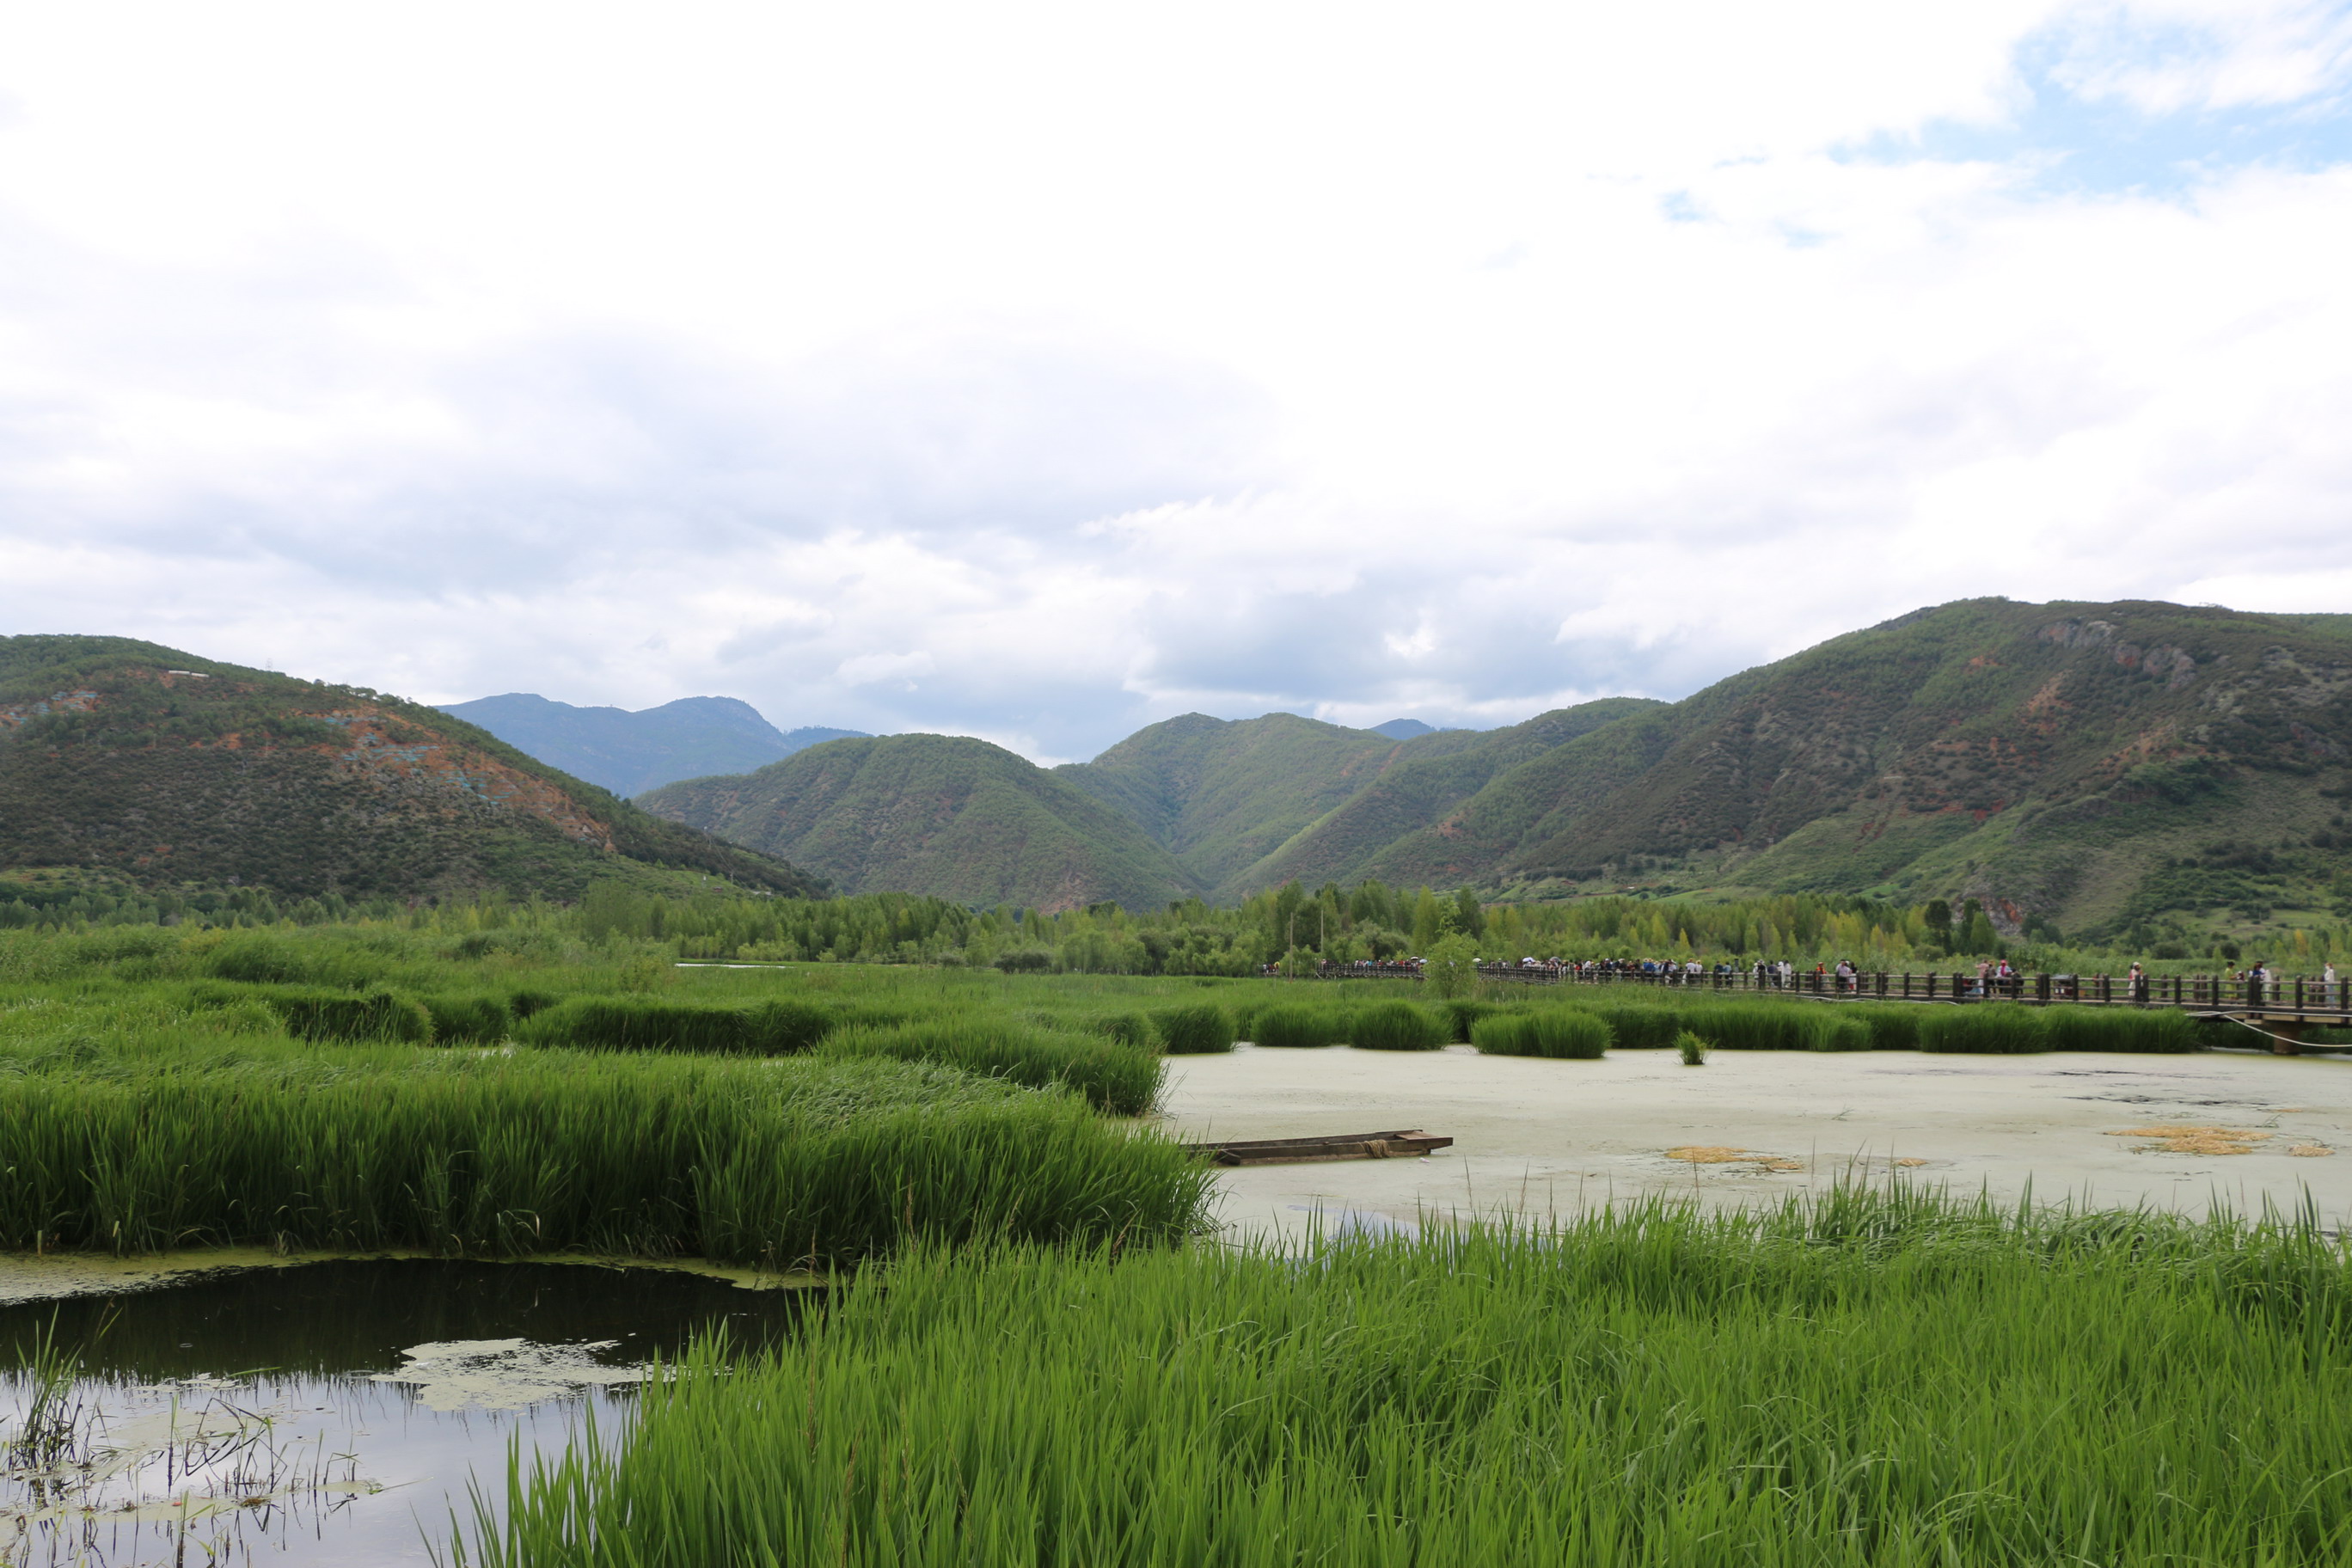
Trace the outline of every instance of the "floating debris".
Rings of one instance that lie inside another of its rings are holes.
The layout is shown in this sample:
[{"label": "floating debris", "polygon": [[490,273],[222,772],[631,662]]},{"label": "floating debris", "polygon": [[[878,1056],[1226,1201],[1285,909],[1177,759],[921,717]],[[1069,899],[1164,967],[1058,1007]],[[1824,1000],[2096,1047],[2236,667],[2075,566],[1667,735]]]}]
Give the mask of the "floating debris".
[{"label": "floating debris", "polygon": [[1750,1164],[1759,1171],[1802,1171],[1805,1167],[1803,1162],[1733,1146],[1691,1145],[1664,1150],[1664,1157],[1695,1164],[1743,1163]]},{"label": "floating debris", "polygon": [[2294,1145],[2287,1151],[2291,1156],[2301,1157],[2331,1157],[2336,1152],[2331,1148],[2321,1144],[2307,1143]]},{"label": "floating debris", "polygon": [[2251,1153],[2253,1144],[2272,1139],[2272,1132],[2197,1124],[2145,1127],[2110,1131],[2106,1136],[2144,1138],[2155,1141],[2137,1147],[2134,1152],[2175,1152],[2196,1155],[2235,1155]]},{"label": "floating debris", "polygon": [[617,1340],[549,1345],[518,1338],[435,1342],[411,1347],[402,1352],[404,1364],[398,1371],[373,1375],[372,1381],[412,1386],[419,1402],[436,1412],[465,1409],[511,1410],[574,1393],[584,1387],[625,1385],[643,1382],[648,1373],[644,1366],[614,1366],[597,1360],[597,1353],[617,1347]]}]

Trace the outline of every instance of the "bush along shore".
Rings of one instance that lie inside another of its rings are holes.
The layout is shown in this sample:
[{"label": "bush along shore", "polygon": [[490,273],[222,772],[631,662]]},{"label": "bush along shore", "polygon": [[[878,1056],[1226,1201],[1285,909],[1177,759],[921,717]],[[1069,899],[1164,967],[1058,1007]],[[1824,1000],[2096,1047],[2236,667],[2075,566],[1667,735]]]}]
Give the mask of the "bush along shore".
[{"label": "bush along shore", "polygon": [[2019,1563],[2336,1565],[2352,1557],[2352,1279],[2342,1247],[2310,1223],[2191,1224],[2155,1215],[2014,1213],[1897,1191],[1841,1191],[1759,1212],[1711,1215],[1655,1204],[1543,1229],[1435,1227],[1402,1240],[1354,1239],[1297,1254],[919,1249],[847,1288],[803,1336],[740,1363],[712,1342],[646,1393],[629,1429],[516,1468],[503,1515],[481,1520],[477,1568],[692,1568],[722,1562],[1029,1565],[1381,1563],[1470,1568],[1554,1562],[1704,1568],[1941,1568]]}]

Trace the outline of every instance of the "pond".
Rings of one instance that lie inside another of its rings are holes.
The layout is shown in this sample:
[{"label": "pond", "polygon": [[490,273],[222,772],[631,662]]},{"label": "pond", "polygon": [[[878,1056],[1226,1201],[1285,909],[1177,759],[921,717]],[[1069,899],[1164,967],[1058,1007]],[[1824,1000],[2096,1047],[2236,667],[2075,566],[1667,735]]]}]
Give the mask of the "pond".
[{"label": "pond", "polygon": [[0,1307],[0,1437],[7,1459],[0,1508],[0,1561],[11,1564],[379,1564],[446,1562],[453,1535],[472,1531],[475,1484],[492,1507],[502,1503],[509,1453],[559,1450],[592,1419],[605,1435],[618,1432],[651,1362],[673,1357],[698,1331],[721,1326],[738,1346],[756,1346],[789,1331],[815,1291],[745,1289],[727,1280],[656,1268],[371,1258],[225,1271],[156,1289]]}]

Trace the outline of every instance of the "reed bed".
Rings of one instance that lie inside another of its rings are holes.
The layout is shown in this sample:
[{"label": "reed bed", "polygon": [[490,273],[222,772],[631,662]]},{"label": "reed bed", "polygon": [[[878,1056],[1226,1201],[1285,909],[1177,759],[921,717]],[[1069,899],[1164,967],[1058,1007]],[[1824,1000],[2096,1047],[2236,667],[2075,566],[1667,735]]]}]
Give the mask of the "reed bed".
[{"label": "reed bed", "polygon": [[1107,1125],[1074,1095],[1025,1090],[933,1064],[824,1057],[759,1064],[553,1051],[516,1054],[343,1047],[324,1053],[257,1044],[248,1048],[93,1056],[67,1047],[13,1053],[0,1075],[0,1125],[8,1134],[0,1186],[0,1248],[116,1250],[259,1244],[291,1248],[401,1247],[499,1256],[573,1249],[779,1266],[853,1264],[923,1237],[961,1243],[988,1238],[1164,1241],[1197,1226],[1209,1177],[1172,1142]]},{"label": "reed bed", "polygon": [[528,1044],[595,1049],[671,1051],[701,1054],[772,1056],[808,1051],[843,1021],[835,1010],[803,1001],[773,998],[745,1005],[699,1004],[637,996],[579,997],[534,1013],[519,1029],[519,1038]]},{"label": "reed bed", "polygon": [[1348,1024],[1347,1042],[1360,1049],[1423,1051],[1441,1048],[1451,1037],[1450,1022],[1414,1004],[1392,1000],[1374,1003],[1355,1010]]},{"label": "reed bed", "polygon": [[1234,1019],[1224,1009],[1211,1002],[1158,1009],[1150,1015],[1155,1031],[1166,1054],[1212,1054],[1230,1052],[1237,1040]]},{"label": "reed bed", "polygon": [[678,1568],[785,1563],[1000,1568],[1362,1563],[1477,1568],[1538,1563],[1693,1568],[1937,1568],[2072,1563],[2318,1568],[2352,1559],[2351,1298],[2344,1252],[2310,1226],[2194,1225],[2146,1215],[2022,1215],[1904,1193],[1844,1191],[1759,1213],[1707,1215],[1663,1205],[1591,1215],[1550,1230],[1464,1227],[1325,1245],[1303,1256],[1212,1250],[1121,1256],[1024,1247],[957,1258],[926,1247],[851,1284],[802,1337],[739,1364],[706,1342],[670,1382],[648,1384],[631,1430],[514,1468],[506,1515],[480,1521],[479,1568]]},{"label": "reed bed", "polygon": [[1598,1059],[1613,1040],[1610,1025],[1605,1020],[1576,1009],[1553,1008],[1528,1014],[1497,1014],[1478,1020],[1473,1029],[1473,1045],[1481,1054],[1547,1058],[1558,1059]]},{"label": "reed bed", "polygon": [[1347,1016],[1336,1009],[1307,1004],[1281,1003],[1256,1008],[1249,1022],[1251,1042],[1257,1047],[1274,1048],[1316,1048],[1339,1044],[1347,1035]]},{"label": "reed bed", "polygon": [[947,1064],[982,1078],[994,1078],[1036,1089],[1065,1088],[1081,1095],[1097,1109],[1117,1115],[1139,1115],[1156,1102],[1165,1070],[1157,1055],[1108,1037],[1053,1032],[1007,1018],[976,1016],[924,1021],[887,1028],[847,1028],[825,1036],[822,1052],[835,1058],[882,1058]]}]

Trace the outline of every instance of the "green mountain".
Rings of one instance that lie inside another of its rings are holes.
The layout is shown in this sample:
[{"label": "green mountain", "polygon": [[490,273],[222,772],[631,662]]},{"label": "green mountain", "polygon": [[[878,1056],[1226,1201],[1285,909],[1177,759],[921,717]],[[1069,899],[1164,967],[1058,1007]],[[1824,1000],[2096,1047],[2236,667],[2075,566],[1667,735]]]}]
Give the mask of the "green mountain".
[{"label": "green mountain", "polygon": [[592,880],[617,876],[681,889],[713,877],[761,891],[807,895],[821,885],[795,868],[660,819],[536,761],[467,722],[394,697],[213,661],[141,641],[102,637],[22,636],[0,638],[0,869],[74,868],[118,873],[147,885],[257,885],[289,896],[405,897],[494,889],[572,899]]},{"label": "green mountain", "polygon": [[1251,868],[1389,770],[1410,759],[1443,756],[1477,744],[1485,736],[1474,731],[1434,731],[1405,741],[1281,712],[1234,722],[1194,713],[1151,724],[1087,763],[1062,765],[1055,773],[1138,823],[1195,879],[1220,897],[1234,897],[1258,885]]},{"label": "green mountain", "polygon": [[1452,863],[1453,815],[1502,773],[1605,726],[1667,706],[1648,699],[1612,698],[1548,712],[1517,725],[1486,732],[1440,731],[1469,737],[1460,749],[1436,756],[1419,752],[1402,758],[1247,870],[1241,880],[1251,888],[1275,886],[1295,879],[1312,886],[1328,880],[1351,883],[1372,878],[1402,882],[1428,881],[1433,873],[1441,886],[1467,880]]},{"label": "green mountain", "polygon": [[[1922,610],[1728,679],[1672,706],[1650,708],[1517,762],[1458,803],[1435,794],[1359,837],[1388,841],[1345,864],[1391,879],[1468,882],[1521,896],[1558,895],[1591,882],[1673,889],[1842,892],[1907,899],[1977,897],[2011,931],[2032,919],[2105,931],[2141,928],[2158,919],[2352,906],[2344,805],[2352,788],[2352,616],[2252,614],[2152,603],[2031,605],[1989,598]],[[1340,864],[1310,837],[1291,850],[1292,865]]]},{"label": "green mountain", "polygon": [[809,867],[852,891],[911,890],[976,905],[1011,903],[1055,911],[1106,900],[1140,908],[1198,893],[1200,884],[1132,821],[1057,775],[995,745],[971,738],[907,734],[827,742],[750,773],[675,783],[639,797],[647,811]]},{"label": "green mountain", "polygon": [[612,707],[579,707],[528,693],[511,693],[442,706],[441,710],[477,725],[533,757],[625,797],[677,780],[750,771],[824,741],[859,736],[860,732],[817,726],[781,732],[750,704],[730,697],[689,697],[635,712]]}]

